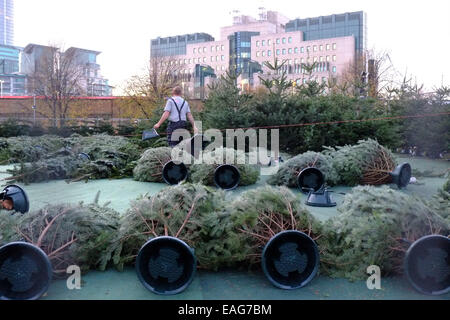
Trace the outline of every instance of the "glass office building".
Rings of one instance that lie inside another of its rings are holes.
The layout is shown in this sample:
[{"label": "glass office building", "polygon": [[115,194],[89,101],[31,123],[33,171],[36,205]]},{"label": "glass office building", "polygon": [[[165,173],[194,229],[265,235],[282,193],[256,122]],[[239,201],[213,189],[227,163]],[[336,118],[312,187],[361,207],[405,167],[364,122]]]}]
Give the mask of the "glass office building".
[{"label": "glass office building", "polygon": [[151,40],[151,57],[167,57],[181,55],[186,55],[186,49],[188,44],[200,43],[205,42],[214,41],[214,39],[211,35],[204,33],[195,33],[193,34],[189,34],[170,37],[158,38]]},{"label": "glass office building", "polygon": [[312,18],[296,19],[289,21],[286,25],[286,32],[303,31],[304,41],[350,36],[355,36],[355,51],[361,53],[367,49],[367,15],[362,11],[348,13],[331,15]]},{"label": "glass office building", "polygon": [[245,31],[243,32],[236,32],[228,37],[230,44],[230,60],[229,64],[230,70],[234,70],[236,75],[241,75],[248,79],[251,79],[253,74],[260,71],[260,66],[255,62],[251,61],[251,37],[260,35],[260,32],[251,32]]},{"label": "glass office building", "polygon": [[14,0],[0,0],[0,44],[5,45],[13,45],[14,43]]},{"label": "glass office building", "polygon": [[26,79],[25,75],[19,74],[19,56],[22,49],[17,47],[6,45],[0,45],[0,81],[2,81],[2,96],[11,96],[24,95],[26,92]]}]

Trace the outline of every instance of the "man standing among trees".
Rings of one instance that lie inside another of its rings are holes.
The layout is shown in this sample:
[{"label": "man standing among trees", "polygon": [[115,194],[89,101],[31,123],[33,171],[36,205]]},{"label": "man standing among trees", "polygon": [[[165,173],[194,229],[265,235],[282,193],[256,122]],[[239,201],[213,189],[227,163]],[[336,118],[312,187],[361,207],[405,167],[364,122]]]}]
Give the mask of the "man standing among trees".
[{"label": "man standing among trees", "polygon": [[172,141],[172,134],[175,130],[180,129],[186,129],[186,124],[187,118],[191,124],[196,135],[198,130],[195,124],[195,121],[191,113],[189,105],[187,101],[181,97],[182,89],[178,86],[174,87],[172,92],[173,96],[167,100],[163,115],[157,124],[155,124],[154,129],[156,130],[169,118],[169,124],[167,130],[168,138],[168,142],[170,147],[174,147],[181,141]]}]

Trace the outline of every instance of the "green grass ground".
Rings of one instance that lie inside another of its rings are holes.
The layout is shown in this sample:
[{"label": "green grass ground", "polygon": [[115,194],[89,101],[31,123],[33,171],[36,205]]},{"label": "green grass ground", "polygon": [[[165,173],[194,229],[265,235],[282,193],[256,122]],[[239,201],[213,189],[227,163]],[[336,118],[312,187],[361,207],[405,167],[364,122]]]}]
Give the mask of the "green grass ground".
[{"label": "green grass ground", "polygon": [[[192,299],[196,300],[207,299],[324,299],[443,299],[450,300],[450,294],[437,297],[419,294],[401,277],[382,278],[382,290],[368,290],[364,281],[353,282],[343,279],[333,279],[323,276],[316,277],[307,287],[292,291],[286,291],[275,288],[266,280],[261,271],[252,272],[232,270],[214,272],[198,271],[193,282],[187,290],[179,295],[166,297],[156,295],[146,290],[137,279],[134,269],[129,268],[122,272],[111,270],[104,272],[91,272],[82,277],[82,290],[68,290],[65,281],[55,279],[43,299]],[[39,208],[49,203],[92,202],[99,190],[101,203],[109,202],[112,207],[122,213],[126,211],[130,201],[145,193],[154,194],[167,186],[163,184],[137,182],[130,179],[121,180],[100,180],[87,183],[83,182],[67,183],[63,181],[53,181],[25,186],[31,202],[31,210]],[[409,161],[417,171],[432,176],[450,170],[450,162],[417,158],[408,158],[400,156],[399,162]],[[441,177],[419,177],[417,184],[410,185],[403,192],[429,198],[444,184],[445,179]],[[324,221],[338,213],[336,208],[308,208],[320,220]],[[352,191],[350,187],[339,186],[332,188],[338,208],[346,192]],[[227,197],[235,197],[246,190],[252,189],[265,184],[266,176],[262,176],[256,185],[240,188],[229,193]],[[0,169],[0,179],[7,177],[6,171],[7,167],[3,165]],[[296,190],[292,190],[299,195],[300,201],[306,201],[305,196]]]}]

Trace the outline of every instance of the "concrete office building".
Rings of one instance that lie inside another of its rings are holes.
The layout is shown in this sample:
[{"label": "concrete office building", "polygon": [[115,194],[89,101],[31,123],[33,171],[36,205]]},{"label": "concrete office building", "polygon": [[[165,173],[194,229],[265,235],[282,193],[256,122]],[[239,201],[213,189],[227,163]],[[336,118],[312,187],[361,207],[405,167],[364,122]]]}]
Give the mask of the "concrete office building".
[{"label": "concrete office building", "polygon": [[[221,39],[215,40],[212,36],[203,33],[155,39],[151,40],[151,54],[152,58],[164,56],[165,62],[176,67],[174,72],[183,80],[182,84],[185,89],[185,94],[197,98],[203,98],[200,87],[205,83],[212,81],[229,70],[240,75],[237,83],[243,87],[254,87],[260,85],[259,76],[266,77],[270,76],[267,69],[264,65],[264,61],[272,61],[276,58],[287,62],[285,66],[289,80],[294,80],[301,83],[307,81],[302,64],[317,62],[313,77],[318,81],[325,81],[330,77],[336,76],[344,72],[355,59],[356,55],[364,49],[366,40],[365,14],[361,13],[338,15],[333,15],[331,19],[331,25],[327,24],[328,17],[318,19],[322,26],[319,33],[313,31],[313,26],[316,20],[306,19],[306,29],[302,29],[304,23],[301,19],[291,20],[277,12],[261,10],[257,19],[249,16],[235,14],[232,25],[220,28]],[[196,71],[200,67],[214,71],[214,73],[200,74]],[[207,80],[198,79],[198,77],[207,77]],[[345,17],[344,25],[340,22]],[[357,15],[359,20],[354,19]],[[336,30],[332,32],[330,28]],[[190,38],[191,42],[186,41]]]},{"label": "concrete office building", "polygon": [[[112,87],[108,84],[108,80],[101,75],[101,70],[100,66],[97,62],[97,56],[101,53],[97,51],[71,47],[62,54],[69,54],[73,56],[75,60],[75,65],[82,74],[80,81],[81,92],[78,92],[74,94],[89,96],[111,96]],[[22,73],[28,76],[30,76],[39,71],[43,64],[45,64],[45,59],[50,56],[52,51],[54,48],[48,46],[33,44],[29,44],[24,49],[22,54],[21,65]]]}]

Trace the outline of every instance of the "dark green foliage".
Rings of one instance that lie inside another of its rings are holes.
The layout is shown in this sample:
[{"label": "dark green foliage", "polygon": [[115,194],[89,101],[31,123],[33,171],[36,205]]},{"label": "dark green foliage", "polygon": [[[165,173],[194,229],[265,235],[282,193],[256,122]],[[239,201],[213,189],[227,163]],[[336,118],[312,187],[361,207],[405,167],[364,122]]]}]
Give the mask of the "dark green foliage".
[{"label": "dark green foliage", "polygon": [[426,235],[435,234],[442,234],[447,235],[450,230],[450,225],[446,222],[422,200],[384,186],[380,187],[363,186],[354,188],[351,194],[346,195],[342,204],[339,208],[339,215],[328,220],[324,227],[324,236],[317,240],[321,251],[321,270],[333,277],[343,277],[353,280],[363,280],[367,278],[366,270],[368,266],[375,265],[380,267],[384,275],[401,272],[404,255],[410,243]]},{"label": "dark green foliage", "polygon": [[37,161],[49,157],[54,153],[65,146],[65,142],[57,136],[45,135],[38,137],[29,137],[27,136],[13,137],[6,139],[0,138],[0,161],[7,161],[8,163],[29,162]]},{"label": "dark green foliage", "polygon": [[358,144],[326,149],[329,149],[324,153],[331,157],[334,169],[339,177],[339,184],[354,186],[360,184],[380,185],[381,184],[389,183],[391,179],[389,173],[395,169],[395,159],[391,152],[376,141],[371,139],[358,141]]},{"label": "dark green foliage", "polygon": [[432,200],[429,201],[429,206],[431,207],[440,215],[446,220],[449,226],[450,226],[450,178],[449,178],[444,185],[443,188],[438,190],[437,194],[433,196]]},{"label": "dark green foliage", "polygon": [[313,152],[307,152],[296,156],[288,160],[280,166],[277,172],[268,179],[267,183],[274,185],[282,185],[290,187],[298,187],[298,174],[304,169],[308,167],[315,167],[322,171],[328,184],[331,185],[335,185],[339,178],[334,169],[331,156]]},{"label": "dark green foliage", "polygon": [[408,116],[414,116],[424,114],[442,114],[441,116],[427,117],[416,117],[405,119],[402,123],[401,134],[399,138],[403,141],[403,147],[416,147],[418,153],[423,153],[427,156],[437,158],[441,153],[450,152],[450,116],[443,113],[450,113],[450,87],[435,88],[433,95],[425,96],[421,87],[413,84],[405,79],[403,83],[396,95],[389,103],[391,108],[398,110],[398,113]]},{"label": "dark green foliage", "polygon": [[[19,155],[23,153],[27,155],[29,163],[22,162],[10,171],[17,181],[28,183],[60,179],[91,179],[114,178],[130,177],[135,163],[140,155],[140,150],[125,138],[105,135],[86,136],[74,135],[66,139],[45,136],[32,138],[22,137],[8,139],[9,152],[13,151]],[[89,155],[90,161],[83,160],[78,156],[81,152]],[[42,147],[36,148],[35,143],[42,141]],[[54,150],[57,146],[61,149]]]},{"label": "dark green foliage", "polygon": [[221,129],[225,128],[246,127],[250,126],[252,124],[252,120],[250,116],[250,108],[253,98],[251,95],[244,93],[241,95],[236,83],[237,77],[228,71],[225,76],[221,76],[218,82],[209,87],[210,91],[207,99],[205,102],[204,109],[201,115],[201,119],[203,122],[203,129],[214,128]]},{"label": "dark green foliage", "polygon": [[245,192],[238,198],[230,204],[231,217],[236,232],[242,246],[240,256],[243,261],[252,264],[260,262],[261,254],[264,247],[271,237],[282,231],[291,230],[298,230],[310,235],[314,240],[321,235],[321,225],[308,211],[301,203],[297,197],[288,189],[284,187],[272,187],[266,186]]},{"label": "dark green foliage", "polygon": [[212,258],[208,254],[215,248],[209,248],[206,242],[210,240],[212,235],[210,230],[204,230],[202,219],[224,209],[224,194],[210,189],[201,185],[181,184],[176,186],[169,187],[150,197],[145,196],[133,202],[130,208],[122,219],[120,228],[115,241],[109,252],[113,253],[114,263],[120,271],[124,265],[133,263],[140,248],[151,238],[167,235],[179,238],[195,249],[200,265]]},{"label": "dark green foliage", "polygon": [[26,135],[30,134],[31,130],[31,129],[30,125],[26,124],[19,123],[19,121],[14,119],[8,119],[0,124],[0,137],[14,137],[19,136]]},{"label": "dark green foliage", "polygon": [[48,255],[53,266],[55,276],[65,277],[67,266],[78,265],[84,273],[91,269],[105,270],[111,257],[106,255],[119,226],[119,213],[105,206],[101,206],[96,203],[85,205],[81,203],[76,205],[50,205],[40,210],[21,215],[14,215],[4,214],[0,215],[0,243],[3,244],[22,239],[39,247]]}]

